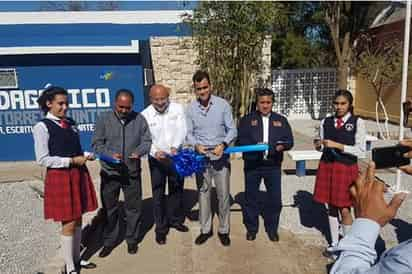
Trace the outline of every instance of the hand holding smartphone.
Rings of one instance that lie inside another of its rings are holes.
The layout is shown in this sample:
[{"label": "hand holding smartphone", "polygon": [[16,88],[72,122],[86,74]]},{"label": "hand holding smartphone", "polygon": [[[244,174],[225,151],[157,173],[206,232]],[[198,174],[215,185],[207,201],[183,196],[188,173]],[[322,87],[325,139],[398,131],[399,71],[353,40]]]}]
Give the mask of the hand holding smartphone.
[{"label": "hand holding smartphone", "polygon": [[393,146],[373,148],[372,151],[372,159],[375,163],[377,169],[396,167],[404,166],[410,164],[410,159],[405,157],[404,158],[404,154],[410,151],[412,149],[410,147],[401,145],[397,145]]}]

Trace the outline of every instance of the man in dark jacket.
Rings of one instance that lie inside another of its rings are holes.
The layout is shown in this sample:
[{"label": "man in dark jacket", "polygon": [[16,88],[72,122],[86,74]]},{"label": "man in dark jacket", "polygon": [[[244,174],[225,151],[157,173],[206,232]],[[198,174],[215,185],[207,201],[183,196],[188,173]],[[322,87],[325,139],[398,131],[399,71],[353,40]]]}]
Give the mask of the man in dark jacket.
[{"label": "man in dark jacket", "polygon": [[102,113],[97,119],[92,144],[93,148],[96,153],[114,158],[121,161],[119,164],[100,161],[101,165],[101,194],[103,206],[106,212],[107,218],[107,222],[104,229],[104,246],[98,256],[105,257],[109,255],[115,246],[120,229],[119,210],[118,204],[120,189],[124,192],[125,210],[127,222],[125,239],[128,245],[128,250],[129,254],[135,254],[138,249],[138,238],[141,221],[142,203],[141,170],[140,157],[150,152],[151,143],[151,135],[146,121],[142,115],[133,111],[132,109],[134,97],[132,92],[126,89],[122,89],[116,92],[114,111]]},{"label": "man in dark jacket", "polygon": [[279,241],[278,231],[279,219],[282,206],[281,199],[281,165],[283,158],[283,151],[291,149],[293,145],[293,137],[291,129],[286,118],[272,111],[273,103],[273,92],[269,89],[258,89],[256,92],[256,100],[257,110],[241,118],[238,133],[238,141],[239,145],[251,145],[261,143],[267,143],[269,146],[269,150],[264,152],[251,152],[243,153],[245,180],[245,204],[243,208],[243,222],[247,230],[246,240],[254,241],[258,229],[258,217],[260,212],[258,204],[258,199],[259,187],[262,177],[266,188],[266,199],[263,214],[265,229],[271,241]]}]

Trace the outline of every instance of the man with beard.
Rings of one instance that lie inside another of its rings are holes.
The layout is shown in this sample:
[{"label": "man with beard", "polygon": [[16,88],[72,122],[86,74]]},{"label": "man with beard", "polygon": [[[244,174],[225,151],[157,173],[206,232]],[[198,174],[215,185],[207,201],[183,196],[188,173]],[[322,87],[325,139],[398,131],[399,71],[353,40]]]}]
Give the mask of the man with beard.
[{"label": "man with beard", "polygon": [[125,89],[119,89],[115,96],[115,107],[113,111],[103,113],[97,118],[92,144],[94,151],[98,154],[111,157],[120,161],[120,163],[115,163],[100,161],[101,165],[101,194],[103,206],[106,213],[107,221],[104,228],[104,246],[98,257],[105,257],[109,255],[117,243],[117,239],[120,231],[119,208],[119,197],[120,189],[122,189],[124,196],[124,206],[126,217],[126,232],[125,237],[128,247],[128,254],[135,254],[138,249],[138,241],[139,229],[141,224],[142,206],[141,169],[140,157],[150,152],[151,140],[150,132],[146,121],[142,115],[132,110],[134,97],[132,91]]},{"label": "man with beard", "polygon": [[[156,226],[155,230],[156,236],[155,240],[160,245],[166,244],[166,237],[170,227],[175,228],[177,231],[186,232],[190,229],[184,225],[183,204],[183,190],[184,178],[178,175],[169,156],[170,155],[175,155],[184,142],[186,134],[186,126],[184,110],[182,105],[169,101],[169,89],[162,85],[155,85],[151,87],[149,95],[151,104],[142,113],[148,123],[152,137],[152,142],[149,159],[153,197],[154,217]],[[168,184],[168,204],[166,207],[166,197],[165,192],[166,180]]]}]

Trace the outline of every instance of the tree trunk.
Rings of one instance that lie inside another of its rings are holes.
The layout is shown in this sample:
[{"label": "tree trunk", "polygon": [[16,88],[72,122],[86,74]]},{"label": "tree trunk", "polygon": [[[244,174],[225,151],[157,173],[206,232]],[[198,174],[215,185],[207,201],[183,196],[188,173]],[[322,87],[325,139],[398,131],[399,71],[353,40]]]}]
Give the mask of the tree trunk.
[{"label": "tree trunk", "polygon": [[347,89],[348,73],[349,65],[346,63],[342,63],[344,64],[339,64],[337,71],[338,87],[338,89],[342,89],[346,90]]}]

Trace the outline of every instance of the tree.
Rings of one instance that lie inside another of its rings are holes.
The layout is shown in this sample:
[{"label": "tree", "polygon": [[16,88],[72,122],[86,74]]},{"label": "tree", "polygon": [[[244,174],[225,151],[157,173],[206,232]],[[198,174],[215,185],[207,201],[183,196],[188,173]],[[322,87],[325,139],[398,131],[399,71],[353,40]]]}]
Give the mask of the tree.
[{"label": "tree", "polygon": [[[361,34],[358,39],[354,51],[356,57],[354,66],[357,72],[366,80],[370,83],[374,90],[377,97],[375,111],[378,128],[383,139],[390,138],[389,134],[388,123],[389,120],[383,99],[384,92],[389,88],[399,84],[401,81],[402,73],[403,49],[401,41],[395,38],[379,41],[374,35],[368,34]],[[385,132],[381,127],[379,123],[380,119],[379,114],[379,107],[383,111],[384,117]]]},{"label": "tree", "polygon": [[260,72],[262,61],[262,47],[266,38],[271,32],[276,24],[286,18],[281,12],[282,3],[276,2],[227,2],[211,1],[209,2],[200,2],[198,8],[194,9],[193,17],[186,16],[185,21],[191,24],[196,48],[199,52],[197,61],[201,68],[209,72],[215,92],[229,101],[233,107],[235,117],[237,118],[244,115],[251,105],[253,96],[252,91],[256,84],[256,75]]},{"label": "tree", "polygon": [[377,15],[387,3],[383,2],[363,2],[341,1],[326,1],[322,3],[322,12],[317,15],[323,17],[329,28],[330,34],[334,47],[336,56],[338,76],[338,87],[341,89],[347,89],[347,80],[352,57],[352,47],[356,38],[356,34],[366,30]]},{"label": "tree", "polygon": [[303,68],[324,67],[335,66],[335,61],[333,48],[329,36],[328,27],[323,18],[315,15],[321,12],[322,6],[320,2],[302,1],[304,2],[287,2],[283,3],[282,12],[287,14],[286,21],[276,28],[274,30],[272,42],[272,68],[277,69],[288,69]]}]

